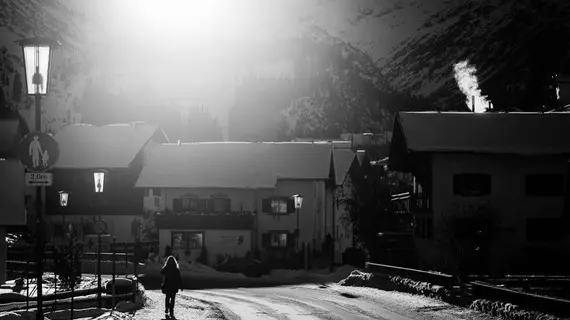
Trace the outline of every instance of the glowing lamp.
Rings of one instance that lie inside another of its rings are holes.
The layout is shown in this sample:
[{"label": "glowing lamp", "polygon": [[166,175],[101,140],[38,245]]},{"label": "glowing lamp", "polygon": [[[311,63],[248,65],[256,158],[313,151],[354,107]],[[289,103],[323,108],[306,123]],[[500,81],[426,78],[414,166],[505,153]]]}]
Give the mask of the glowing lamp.
[{"label": "glowing lamp", "polygon": [[94,184],[95,192],[98,193],[103,193],[105,184],[105,178],[106,172],[103,170],[99,170],[101,171],[94,172]]},{"label": "glowing lamp", "polygon": [[48,93],[49,85],[49,76],[52,53],[53,49],[57,48],[61,45],[58,41],[47,38],[29,38],[16,41],[16,43],[22,47],[24,59],[25,74],[27,91],[28,95],[45,95]]},{"label": "glowing lamp", "polygon": [[303,201],[303,196],[299,195],[300,194],[296,194],[291,197],[294,199],[295,207],[295,209],[301,209]]},{"label": "glowing lamp", "polygon": [[60,206],[62,207],[66,207],[68,206],[69,192],[65,191],[59,191]]}]

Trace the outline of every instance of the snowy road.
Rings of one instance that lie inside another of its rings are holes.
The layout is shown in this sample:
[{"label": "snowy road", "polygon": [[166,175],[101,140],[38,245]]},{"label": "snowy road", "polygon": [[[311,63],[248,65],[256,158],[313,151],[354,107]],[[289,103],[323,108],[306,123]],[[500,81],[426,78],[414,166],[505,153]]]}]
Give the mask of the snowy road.
[{"label": "snowy road", "polygon": [[467,309],[456,307],[440,301],[418,296],[401,293],[364,288],[344,287],[337,285],[309,285],[263,288],[249,288],[205,290],[190,290],[180,293],[176,299],[192,300],[196,299],[213,305],[219,308],[228,320],[245,319],[249,320],[262,319],[274,319],[278,320],[295,319],[305,320],[322,319],[330,320],[345,319],[388,319],[395,320],[424,319],[438,319],[453,320],[457,319],[474,320],[490,319],[489,317]]}]

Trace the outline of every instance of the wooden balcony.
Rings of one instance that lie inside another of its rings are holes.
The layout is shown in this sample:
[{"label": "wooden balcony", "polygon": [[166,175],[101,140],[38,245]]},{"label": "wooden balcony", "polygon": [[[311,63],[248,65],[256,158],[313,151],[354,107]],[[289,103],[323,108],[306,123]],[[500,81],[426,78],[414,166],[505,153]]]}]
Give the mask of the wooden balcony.
[{"label": "wooden balcony", "polygon": [[255,213],[251,212],[225,212],[227,213],[177,212],[168,211],[162,214],[157,214],[156,219],[156,225],[158,229],[176,229],[209,230],[242,230],[253,229],[256,217]]}]

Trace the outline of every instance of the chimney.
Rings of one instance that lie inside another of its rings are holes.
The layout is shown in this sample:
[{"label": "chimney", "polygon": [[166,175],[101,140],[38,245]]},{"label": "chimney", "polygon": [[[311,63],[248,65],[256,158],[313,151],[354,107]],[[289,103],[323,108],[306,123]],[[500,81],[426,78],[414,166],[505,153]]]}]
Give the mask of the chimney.
[{"label": "chimney", "polygon": [[566,106],[570,104],[570,73],[566,74],[560,75],[557,77],[559,89],[558,96],[559,96],[558,105],[562,107]]},{"label": "chimney", "polygon": [[475,97],[473,94],[472,99],[472,112],[475,113]]}]

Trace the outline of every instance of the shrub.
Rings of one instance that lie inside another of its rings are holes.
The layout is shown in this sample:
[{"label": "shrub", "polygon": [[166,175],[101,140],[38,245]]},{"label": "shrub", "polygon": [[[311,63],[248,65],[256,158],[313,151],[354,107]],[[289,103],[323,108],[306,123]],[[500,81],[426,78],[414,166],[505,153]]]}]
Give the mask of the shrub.
[{"label": "shrub", "polygon": [[54,252],[54,258],[53,262],[54,266],[54,271],[64,287],[71,288],[73,284],[77,284],[81,278],[83,255],[83,251],[81,243],[77,242],[72,242],[71,244],[56,246],[53,248]]},{"label": "shrub", "polygon": [[551,315],[544,314],[539,312],[529,311],[523,309],[516,305],[510,303],[506,303],[498,301],[492,301],[484,299],[479,299],[472,302],[470,309],[489,314],[493,316],[501,317],[508,320],[560,320],[562,319]]}]

